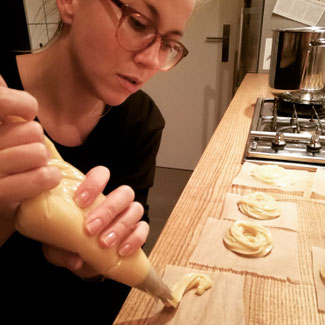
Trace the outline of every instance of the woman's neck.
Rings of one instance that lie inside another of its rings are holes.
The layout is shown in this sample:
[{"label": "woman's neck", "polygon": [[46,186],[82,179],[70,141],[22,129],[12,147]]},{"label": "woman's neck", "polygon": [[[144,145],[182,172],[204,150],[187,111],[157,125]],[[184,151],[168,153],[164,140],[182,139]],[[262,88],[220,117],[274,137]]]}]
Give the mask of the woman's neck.
[{"label": "woman's neck", "polygon": [[74,65],[70,62],[71,58],[67,54],[67,45],[64,40],[58,39],[52,46],[40,52],[19,56],[17,58],[18,67],[24,89],[32,94],[38,100],[39,106],[38,118],[49,135],[56,141],[64,145],[72,146],[81,144],[97,123],[104,110],[104,103],[92,93],[86,83],[74,69]]}]

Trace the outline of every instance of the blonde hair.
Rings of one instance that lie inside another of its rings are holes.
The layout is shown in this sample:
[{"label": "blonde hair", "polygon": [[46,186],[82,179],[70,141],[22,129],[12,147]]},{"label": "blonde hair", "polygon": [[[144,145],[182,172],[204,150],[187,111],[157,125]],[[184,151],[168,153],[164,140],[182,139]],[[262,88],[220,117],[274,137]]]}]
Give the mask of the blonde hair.
[{"label": "blonde hair", "polygon": [[[45,20],[52,15],[55,16],[58,12],[55,0],[44,0],[43,2],[43,6],[45,6],[50,9],[45,13]],[[56,30],[51,38],[48,43],[47,43],[42,47],[45,48],[51,46],[57,39],[59,36],[61,31],[64,24],[62,20],[58,20],[58,26]],[[194,0],[195,4],[194,5],[195,10],[200,7],[208,3],[211,0]],[[40,8],[41,12],[42,8]]]}]

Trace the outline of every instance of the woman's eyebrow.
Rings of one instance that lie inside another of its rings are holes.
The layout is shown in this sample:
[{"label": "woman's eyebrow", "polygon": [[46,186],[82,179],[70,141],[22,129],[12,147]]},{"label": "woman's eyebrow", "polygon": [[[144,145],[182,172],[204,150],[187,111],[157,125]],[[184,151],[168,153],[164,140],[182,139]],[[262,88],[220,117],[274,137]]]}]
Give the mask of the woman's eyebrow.
[{"label": "woman's eyebrow", "polygon": [[[144,1],[145,4],[149,10],[155,21],[160,19],[160,14],[158,10],[151,4],[146,1]],[[178,30],[176,30],[168,32],[168,34],[173,34],[179,36],[183,36],[183,32]]]},{"label": "woman's eyebrow", "polygon": [[154,6],[146,1],[144,1],[145,4],[149,10],[154,19],[158,20],[160,17],[160,15],[158,11],[155,7],[156,6]]}]

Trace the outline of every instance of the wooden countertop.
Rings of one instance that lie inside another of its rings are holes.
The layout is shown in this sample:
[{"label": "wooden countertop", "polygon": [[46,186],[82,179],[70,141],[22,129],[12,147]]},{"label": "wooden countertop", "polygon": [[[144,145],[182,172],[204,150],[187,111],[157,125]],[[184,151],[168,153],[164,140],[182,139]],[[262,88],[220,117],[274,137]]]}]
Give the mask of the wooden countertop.
[{"label": "wooden countertop", "polygon": [[[267,75],[263,74],[247,74],[230,104],[223,118],[219,124],[168,220],[160,236],[149,257],[150,260],[158,272],[162,275],[166,264],[190,267],[189,260],[196,246],[203,227],[208,217],[219,218],[221,213],[226,194],[231,187],[233,180],[240,170],[246,142],[253,114],[255,102],[258,97],[270,97],[268,88]],[[127,299],[114,324],[148,324],[147,318],[155,303],[154,299],[141,291],[133,289]],[[302,304],[307,305],[298,312],[293,313],[286,324],[325,324],[325,314],[318,313],[313,288],[309,287],[307,293],[303,293]],[[277,317],[269,318],[268,313],[277,313],[277,307],[273,310],[263,311],[265,321],[259,324],[282,324]],[[249,287],[250,294],[254,287],[262,285],[257,281],[246,278],[246,283]],[[246,307],[246,323],[254,324],[251,308]],[[283,283],[284,288],[276,289],[286,291],[290,297],[290,290],[293,290],[292,294],[294,298],[294,289],[288,289]],[[305,278],[310,281],[310,267],[307,267]],[[298,303],[298,299],[292,306],[289,300],[287,308],[293,308]],[[325,233],[323,235],[321,246],[325,248]],[[258,303],[252,297],[248,304]],[[276,283],[272,287],[282,286],[282,284]],[[306,201],[302,196],[299,200]],[[306,322],[299,322],[306,318]]]}]

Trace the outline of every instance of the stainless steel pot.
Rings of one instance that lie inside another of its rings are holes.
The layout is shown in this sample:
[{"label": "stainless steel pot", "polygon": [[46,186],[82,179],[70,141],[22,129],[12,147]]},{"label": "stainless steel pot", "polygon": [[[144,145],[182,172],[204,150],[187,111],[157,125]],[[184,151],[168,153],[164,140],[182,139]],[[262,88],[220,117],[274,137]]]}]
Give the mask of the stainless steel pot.
[{"label": "stainless steel pot", "polygon": [[290,101],[309,104],[310,103],[325,103],[325,27],[309,27],[305,28],[297,28],[273,29],[273,40],[270,69],[269,74],[269,85],[273,94],[282,98]]}]

